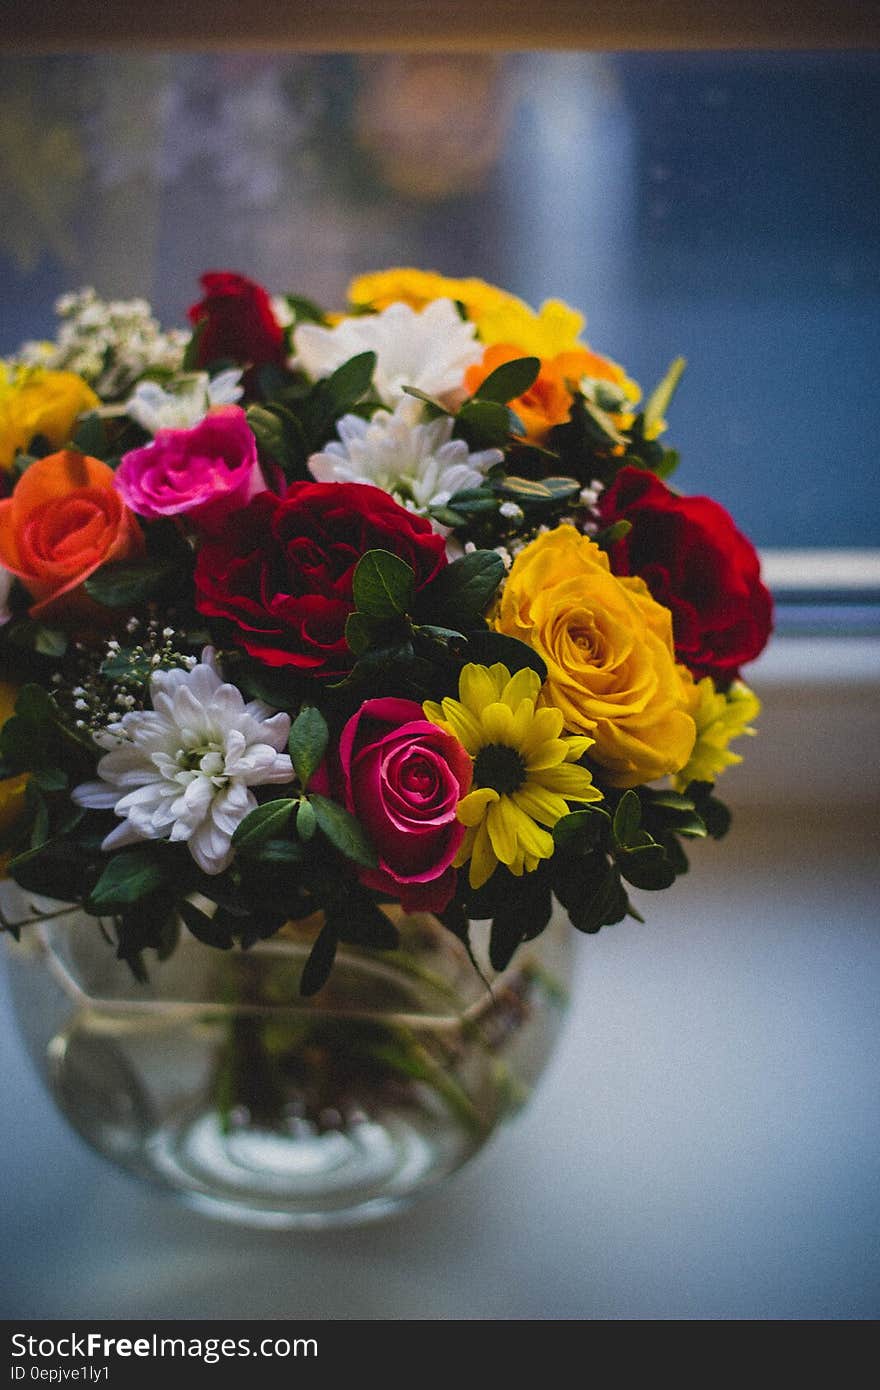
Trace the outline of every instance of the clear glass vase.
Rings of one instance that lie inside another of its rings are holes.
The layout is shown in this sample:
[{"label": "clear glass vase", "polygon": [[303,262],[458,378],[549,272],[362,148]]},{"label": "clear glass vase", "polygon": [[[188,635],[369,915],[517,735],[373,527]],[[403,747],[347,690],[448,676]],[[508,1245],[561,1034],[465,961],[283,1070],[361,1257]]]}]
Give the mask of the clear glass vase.
[{"label": "clear glass vase", "polygon": [[319,924],[292,926],[248,951],[222,952],[202,945],[184,931],[171,958],[150,965],[148,983],[137,982],[92,917],[73,911],[26,928],[11,949],[11,983],[23,1036],[61,1111],[90,1144],[123,1168],[168,1188],[206,1212],[255,1225],[302,1228],[355,1223],[387,1214],[428,1190],[476,1154],[501,1121],[527,1100],[558,1035],[567,995],[572,931],[560,911],[542,935],[522,945],[503,974],[494,975],[485,958],[485,924],[475,924],[471,937],[486,980],[481,979],[462,944],[430,915],[405,916],[396,911],[401,948],[391,953],[341,946],[329,981],[313,999],[299,997],[299,977]]}]

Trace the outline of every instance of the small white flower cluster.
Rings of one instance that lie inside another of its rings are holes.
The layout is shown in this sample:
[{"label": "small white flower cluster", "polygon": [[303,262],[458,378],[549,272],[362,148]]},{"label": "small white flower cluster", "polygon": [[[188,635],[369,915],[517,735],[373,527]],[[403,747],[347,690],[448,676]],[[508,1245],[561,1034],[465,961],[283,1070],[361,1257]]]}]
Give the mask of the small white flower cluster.
[{"label": "small white flower cluster", "polygon": [[181,370],[184,350],[190,335],[181,329],[163,332],[145,300],[103,301],[91,287],[61,297],[54,306],[61,321],[55,343],[29,342],[23,344],[17,356],[22,363],[75,372],[86,380],[104,400],[116,399],[149,369],[172,373]]}]

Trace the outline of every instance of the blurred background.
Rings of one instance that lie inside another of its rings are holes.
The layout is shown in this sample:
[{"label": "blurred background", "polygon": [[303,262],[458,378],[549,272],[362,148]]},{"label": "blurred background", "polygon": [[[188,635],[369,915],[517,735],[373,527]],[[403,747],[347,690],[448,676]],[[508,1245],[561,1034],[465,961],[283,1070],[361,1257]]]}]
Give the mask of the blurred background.
[{"label": "blurred background", "polygon": [[55,297],[87,283],[105,297],[147,296],[166,326],[183,325],[202,270],[226,267],[338,308],[352,274],[397,263],[486,278],[533,302],[559,296],[588,313],[587,339],[650,389],[678,352],[690,362],[670,415],[669,441],[684,454],[676,485],[719,498],[761,548],[780,603],[777,640],[748,676],[765,703],[758,740],[721,784],[736,821],[726,845],[697,847],[690,878],[641,906],[647,918],[582,941],[569,1031],[529,1111],[475,1165],[417,1210],[377,1229],[305,1237],[226,1230],[135,1186],[86,1150],[57,1117],[25,1059],[0,982],[0,1130],[4,1159],[0,1230],[0,1317],[566,1317],[876,1317],[880,1309],[878,926],[877,786],[880,562],[876,411],[880,337],[880,53],[523,53],[509,54],[93,54],[0,58],[0,355],[53,330]]}]

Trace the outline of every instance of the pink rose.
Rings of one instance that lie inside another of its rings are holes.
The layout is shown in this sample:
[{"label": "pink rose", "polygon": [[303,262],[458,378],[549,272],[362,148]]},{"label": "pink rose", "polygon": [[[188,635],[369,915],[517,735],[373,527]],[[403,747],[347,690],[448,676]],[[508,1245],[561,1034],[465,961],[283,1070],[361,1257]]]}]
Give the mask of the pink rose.
[{"label": "pink rose", "polygon": [[160,429],[152,444],[126,453],[115,475],[115,485],[130,509],[148,520],[186,514],[203,529],[213,529],[232,511],[244,507],[252,497],[266,488],[258,461],[255,439],[242,408],[231,405],[215,408],[191,429]]},{"label": "pink rose", "polygon": [[364,825],[379,855],[378,868],[360,871],[361,881],[367,886],[397,897],[406,911],[443,911],[454,893],[456,874],[452,864],[466,829],[456,819],[457,804],[470,788],[473,768],[468,754],[455,738],[424,719],[420,705],[405,699],[391,697],[368,700],[346,723],[340,739],[339,752],[346,808]]}]

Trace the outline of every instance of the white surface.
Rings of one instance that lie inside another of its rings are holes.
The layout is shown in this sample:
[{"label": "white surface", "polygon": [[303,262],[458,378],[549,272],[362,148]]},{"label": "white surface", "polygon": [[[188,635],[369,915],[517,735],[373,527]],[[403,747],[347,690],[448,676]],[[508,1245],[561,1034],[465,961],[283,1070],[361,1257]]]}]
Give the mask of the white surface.
[{"label": "white surface", "polygon": [[880,943],[877,910],[875,815],[771,820],[763,815],[740,823],[724,846],[695,846],[691,876],[663,895],[637,895],[649,923],[620,925],[581,942],[576,999],[562,1044],[529,1110],[465,1171],[420,1207],[381,1226],[317,1235],[265,1234],[214,1224],[115,1172],[87,1150],[57,1117],[22,1054],[0,989],[0,1105],[4,1187],[0,1232],[0,1315],[9,1318],[516,1318],[876,1317],[880,1310],[880,1216],[877,1202]]}]

